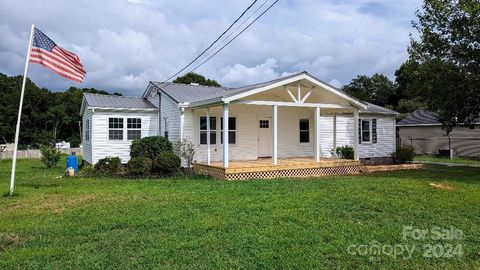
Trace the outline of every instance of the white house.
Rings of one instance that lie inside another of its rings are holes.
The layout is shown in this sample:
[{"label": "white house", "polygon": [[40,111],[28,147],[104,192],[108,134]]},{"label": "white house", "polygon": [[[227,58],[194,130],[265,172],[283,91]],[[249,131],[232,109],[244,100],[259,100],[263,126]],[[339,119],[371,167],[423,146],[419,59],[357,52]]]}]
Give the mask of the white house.
[{"label": "white house", "polygon": [[323,159],[332,157],[331,150],[337,146],[350,145],[355,148],[355,159],[370,163],[387,163],[395,149],[395,111],[361,101],[354,98],[305,72],[302,72],[270,81],[238,88],[215,87],[169,83],[150,82],[142,97],[125,97],[89,94],[85,94],[82,105],[84,158],[87,162],[94,164],[100,159],[109,156],[119,156],[123,162],[129,161],[129,148],[131,141],[137,138],[157,135],[164,136],[173,141],[186,137],[193,142],[196,148],[195,162],[208,164],[221,162],[224,168],[228,168],[230,161],[256,160],[263,157],[270,157],[272,165],[277,165],[280,159],[295,158],[307,158],[319,163]]}]

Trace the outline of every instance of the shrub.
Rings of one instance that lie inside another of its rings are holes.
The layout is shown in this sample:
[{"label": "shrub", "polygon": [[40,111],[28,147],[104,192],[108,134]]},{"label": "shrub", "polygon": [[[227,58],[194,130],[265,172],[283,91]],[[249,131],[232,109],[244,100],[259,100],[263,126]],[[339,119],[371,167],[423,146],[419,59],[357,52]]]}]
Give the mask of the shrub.
[{"label": "shrub", "polygon": [[101,159],[95,164],[94,169],[95,173],[102,176],[115,176],[121,173],[122,172],[121,161],[119,157],[107,157],[102,159]]},{"label": "shrub", "polygon": [[181,160],[177,155],[172,152],[164,152],[159,155],[156,158],[154,162],[153,168],[155,172],[163,174],[168,174],[166,175],[179,171],[181,167]]},{"label": "shrub", "polygon": [[174,148],[174,152],[185,161],[187,168],[191,168],[192,166],[195,153],[195,148],[193,143],[188,139],[182,139],[184,140],[179,140],[175,142],[174,142],[173,146]]},{"label": "shrub", "polygon": [[132,158],[137,157],[146,157],[154,160],[160,153],[165,152],[172,152],[172,146],[171,142],[167,139],[163,137],[157,136],[152,136],[150,137],[146,137],[133,141],[130,150],[130,155]]},{"label": "shrub", "polygon": [[411,163],[409,162],[413,161],[414,155],[414,148],[409,146],[402,146],[397,148],[395,153],[393,153],[393,156],[395,160],[395,162],[400,164],[405,163]]},{"label": "shrub", "polygon": [[335,151],[336,151],[337,156],[343,159],[354,159],[354,149],[353,147],[348,145],[344,145],[344,146],[337,147]]},{"label": "shrub", "polygon": [[53,167],[57,165],[61,157],[61,153],[59,150],[52,146],[48,145],[43,145],[40,147],[40,151],[42,155],[41,161],[49,168]]},{"label": "shrub", "polygon": [[136,175],[147,175],[151,172],[152,168],[152,162],[149,158],[143,157],[134,157],[136,158],[131,158],[128,163],[128,170],[131,174]]}]

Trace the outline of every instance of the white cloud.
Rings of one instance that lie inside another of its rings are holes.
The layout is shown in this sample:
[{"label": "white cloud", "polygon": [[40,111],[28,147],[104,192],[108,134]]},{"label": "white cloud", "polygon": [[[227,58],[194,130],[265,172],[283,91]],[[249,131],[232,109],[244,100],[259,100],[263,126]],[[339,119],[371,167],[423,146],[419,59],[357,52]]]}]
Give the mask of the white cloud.
[{"label": "white cloud", "polygon": [[[32,65],[29,75],[38,85],[60,90],[71,85],[101,88],[112,91],[120,91],[130,95],[140,95],[150,80],[163,80],[188,62],[218,36],[240,13],[249,4],[250,0],[229,1],[213,0],[207,2],[198,0],[178,1],[171,0],[161,1],[137,0],[119,1],[115,0],[74,2],[63,0],[53,0],[49,2],[50,9],[42,9],[42,3],[23,0],[5,0],[0,3],[0,71],[14,76],[22,73],[30,21],[35,21],[38,27],[61,46],[73,51],[80,56],[88,72],[84,84],[80,85],[67,81],[38,66]],[[363,0],[328,1],[301,0],[297,1],[281,1],[247,31],[219,54],[197,71],[227,86],[236,86],[259,82],[304,70],[338,87],[359,74],[385,73],[391,77],[394,71],[407,57],[408,34],[411,30],[410,20],[414,19],[414,9],[421,4],[420,0],[397,1]]]},{"label": "white cloud", "polygon": [[252,67],[248,67],[241,64],[236,64],[233,66],[224,68],[221,72],[225,74],[221,77],[221,81],[228,85],[251,84],[270,80],[279,77],[279,74],[274,70],[278,67],[276,59],[270,58],[265,61],[265,62],[258,65]]}]

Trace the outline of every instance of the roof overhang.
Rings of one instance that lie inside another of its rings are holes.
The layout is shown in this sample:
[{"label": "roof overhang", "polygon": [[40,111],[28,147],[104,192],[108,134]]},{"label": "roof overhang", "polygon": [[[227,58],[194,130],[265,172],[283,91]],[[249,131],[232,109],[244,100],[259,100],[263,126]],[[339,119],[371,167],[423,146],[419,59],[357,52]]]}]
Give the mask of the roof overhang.
[{"label": "roof overhang", "polygon": [[88,106],[87,109],[96,110],[115,111],[135,111],[150,112],[154,112],[158,111],[158,108],[126,108],[108,107],[100,107]]},{"label": "roof overhang", "polygon": [[86,100],[85,96],[82,96],[82,101],[80,111],[79,113],[82,117],[87,106],[86,104]]}]

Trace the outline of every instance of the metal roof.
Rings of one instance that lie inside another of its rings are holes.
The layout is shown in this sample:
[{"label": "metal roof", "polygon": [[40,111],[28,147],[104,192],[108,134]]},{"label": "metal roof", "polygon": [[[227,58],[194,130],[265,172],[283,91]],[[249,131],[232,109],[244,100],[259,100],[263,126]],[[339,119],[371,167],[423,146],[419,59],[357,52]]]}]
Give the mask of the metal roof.
[{"label": "metal roof", "polygon": [[[362,101],[350,96],[343,91],[313,76],[305,71],[297,73],[265,82],[250,85],[236,88],[219,87],[215,87],[198,85],[180,84],[168,82],[164,83],[151,81],[152,84],[161,90],[175,101],[179,103],[192,103],[196,105],[206,103],[210,103],[206,101],[216,101],[222,98],[230,97],[235,95],[255,89],[265,87],[276,83],[285,80],[301,75],[306,75],[326,85],[359,102]],[[148,87],[146,91],[150,91]]]},{"label": "metal roof", "polygon": [[358,112],[362,113],[381,114],[398,115],[399,113],[393,110],[370,103],[361,101],[368,106],[367,109],[362,109]]},{"label": "metal roof", "polygon": [[84,97],[88,107],[116,108],[141,109],[155,109],[156,107],[146,99],[139,97],[130,97],[111,95],[94,94],[88,93],[84,93]]},{"label": "metal roof", "polygon": [[[208,104],[219,103],[221,102],[222,98],[228,97],[255,89],[268,86],[283,80],[289,79],[300,75],[305,74],[319,81],[348,96],[345,92],[311,75],[305,71],[297,73],[265,82],[250,85],[236,88],[217,87],[207,86],[172,83],[150,82],[175,101],[179,103],[188,103],[195,106],[200,106]],[[382,114],[388,114],[397,115],[398,113],[392,110],[376,105],[370,103],[364,102],[352,97],[352,98],[368,106],[366,108],[359,111],[363,113]]]},{"label": "metal roof", "polygon": [[190,103],[204,100],[208,100],[213,98],[225,96],[229,90],[229,88],[198,85],[183,84],[167,82],[168,83],[154,82],[150,82],[155,86],[159,88],[167,95],[175,101],[179,103]]},{"label": "metal roof", "polygon": [[232,96],[241,93],[258,88],[269,86],[277,82],[298,76],[302,74],[307,74],[312,77],[311,75],[304,71],[265,82],[250,85],[236,88],[218,87],[195,85],[172,83],[150,82],[154,85],[162,90],[166,94],[179,103],[194,103],[198,102],[200,103],[204,102]]},{"label": "metal roof", "polygon": [[439,120],[438,119],[438,115],[437,113],[421,109],[418,109],[410,113],[403,119],[397,122],[397,126],[408,125],[439,125],[441,124]]}]

